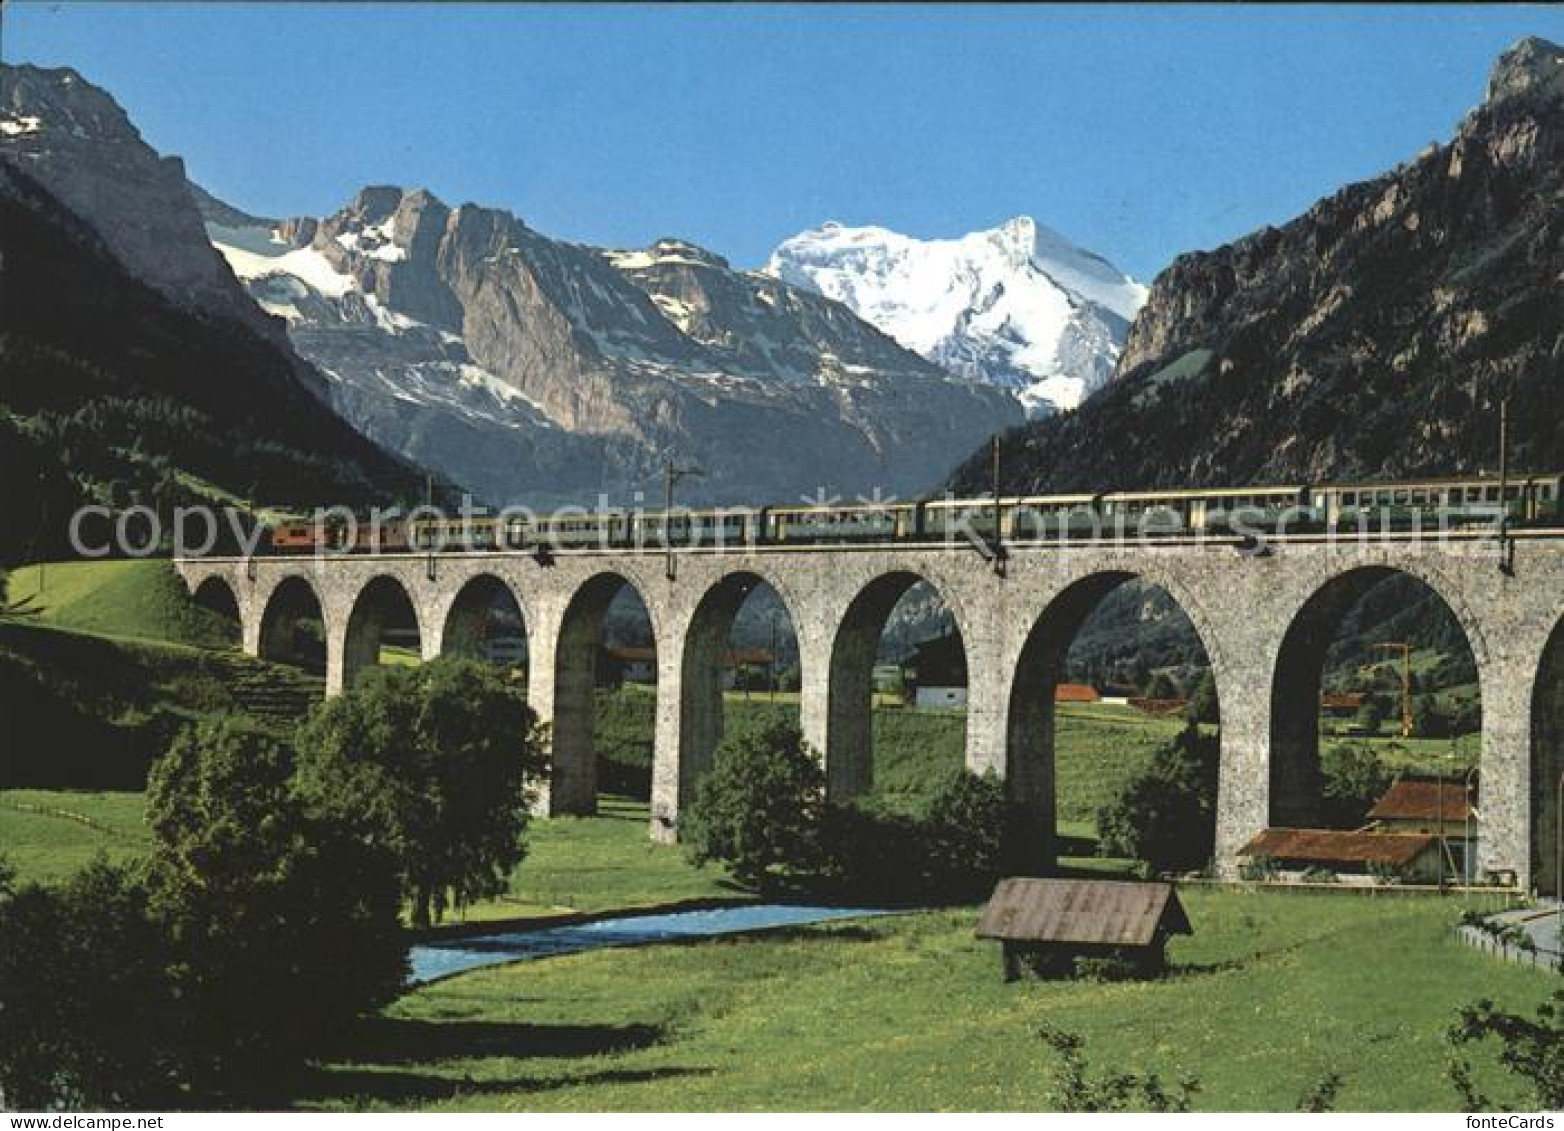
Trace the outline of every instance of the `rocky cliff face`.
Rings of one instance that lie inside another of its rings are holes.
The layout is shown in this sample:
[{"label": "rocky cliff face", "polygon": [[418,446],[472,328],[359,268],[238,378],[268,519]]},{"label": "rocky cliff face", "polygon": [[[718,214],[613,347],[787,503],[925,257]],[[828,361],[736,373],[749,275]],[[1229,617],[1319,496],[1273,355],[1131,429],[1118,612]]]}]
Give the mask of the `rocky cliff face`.
[{"label": "rocky cliff face", "polygon": [[[1131,329],[1109,388],[1071,417],[1030,427],[1010,444],[1009,477],[1017,489],[1063,489],[1308,480],[1347,476],[1474,471],[1497,463],[1497,403],[1512,398],[1514,459],[1538,467],[1564,466],[1564,88],[1564,48],[1531,38],[1505,53],[1493,72],[1486,99],[1461,122],[1453,138],[1378,178],[1346,187],[1280,228],[1268,228],[1217,250],[1183,255],[1158,277]],[[957,477],[966,486],[984,482],[983,461],[976,455]]]},{"label": "rocky cliff face", "polygon": [[216,202],[205,205],[209,236],[264,310],[286,319],[293,343],[328,375],[333,402],[366,433],[498,502],[589,502],[601,491],[623,504],[658,496],[660,462],[668,454],[703,468],[707,476],[680,491],[686,499],[749,501],[881,491],[903,494],[928,487],[945,462],[1021,416],[1013,397],[948,375],[900,346],[837,303],[763,275],[734,271],[718,255],[669,239],[642,251],[612,252],[551,240],[502,211],[467,205],[452,210],[426,191],[374,186],[325,220],[257,221]]},{"label": "rocky cliff face", "polygon": [[0,153],[73,212],[89,221],[117,260],[130,272],[188,310],[238,320],[280,340],[280,328],[259,315],[223,262],[204,239],[201,218],[189,194],[183,163],[177,156],[162,157],[145,142],[123,109],[106,93],[69,68],[45,69],[23,65],[0,67]]}]

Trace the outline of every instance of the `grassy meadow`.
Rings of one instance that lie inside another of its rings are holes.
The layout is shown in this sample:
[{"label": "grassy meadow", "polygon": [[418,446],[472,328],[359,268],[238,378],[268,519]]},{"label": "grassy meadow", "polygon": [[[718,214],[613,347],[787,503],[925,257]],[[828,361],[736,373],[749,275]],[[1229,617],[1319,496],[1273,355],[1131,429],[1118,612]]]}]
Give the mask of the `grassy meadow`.
[{"label": "grassy meadow", "polygon": [[[683,945],[600,952],[476,971],[411,992],[370,1025],[359,1052],[320,1075],[305,1106],[477,1110],[1047,1110],[1054,1062],[1034,1034],[1044,1022],[1083,1035],[1092,1067],[1198,1076],[1197,1110],[1288,1110],[1328,1072],[1344,1077],[1339,1106],[1359,1110],[1451,1110],[1457,1099],[1444,1078],[1444,1032],[1461,1004],[1485,995],[1528,1012],[1553,982],[1538,972],[1501,966],[1454,941],[1449,928],[1458,908],[1450,901],[1194,889],[1183,894],[1196,934],[1172,943],[1170,977],[1143,983],[1001,982],[996,945],[974,939],[975,909],[934,911]],[[1478,1074],[1501,1097],[1517,1093],[1488,1060]]]},{"label": "grassy meadow", "polygon": [[164,560],[76,561],[19,567],[11,572],[7,586],[8,600],[22,613],[19,618],[74,632],[142,642],[210,648],[237,647],[237,634],[229,621],[189,600],[184,584]]},{"label": "grassy meadow", "polygon": [[[1083,1035],[1092,1067],[1199,1077],[1198,1110],[1288,1110],[1328,1072],[1342,1074],[1341,1107],[1360,1110],[1447,1110],[1456,1100],[1444,1078],[1444,1032],[1460,1006],[1484,995],[1526,1012],[1556,984],[1554,976],[1500,964],[1454,941],[1463,899],[1253,891],[1195,885],[1181,891],[1196,933],[1170,944],[1171,975],[1144,983],[1001,982],[997,947],[974,938],[976,908],[944,909],[717,940],[576,955],[476,971],[413,991],[370,1021],[352,1055],[322,1068],[296,1102],[307,1107],[467,1110],[1046,1109],[1050,1102],[1052,1057],[1033,1034],[1045,1022]],[[739,897],[714,870],[692,868],[678,848],[648,842],[644,804],[608,798],[599,817],[535,822],[509,898],[474,910],[476,920]],[[25,875],[58,878],[99,850],[126,856],[145,844],[137,794],[0,790],[0,844]],[[1501,1097],[1517,1094],[1493,1062],[1479,1058],[1480,1079]]]}]

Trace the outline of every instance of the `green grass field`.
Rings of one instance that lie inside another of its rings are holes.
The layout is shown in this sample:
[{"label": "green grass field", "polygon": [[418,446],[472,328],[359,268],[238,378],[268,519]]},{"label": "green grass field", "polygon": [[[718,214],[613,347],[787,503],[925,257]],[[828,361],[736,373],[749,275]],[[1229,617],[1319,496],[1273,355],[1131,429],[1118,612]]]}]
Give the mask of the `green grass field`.
[{"label": "green grass field", "polygon": [[[1116,795],[1120,787],[1146,764],[1155,750],[1174,736],[1181,725],[1180,720],[1151,717],[1129,707],[1062,705],[1058,711],[1056,763],[1060,822],[1094,822],[1098,808]],[[874,770],[873,798],[891,809],[913,812],[946,776],[963,765],[966,721],[963,712],[880,707],[873,712]],[[598,744],[608,788],[643,794],[649,780],[655,699],[653,688],[631,684],[618,691],[600,693],[598,704]],[[725,724],[732,731],[774,717],[797,721],[797,704],[760,696],[728,695]]]},{"label": "green grass field", "polygon": [[[1172,944],[1173,975],[1151,983],[1001,982],[996,945],[974,939],[975,910],[930,912],[719,941],[572,956],[475,972],[410,993],[370,1026],[359,1053],[320,1077],[306,1106],[476,1110],[1037,1110],[1049,1107],[1052,1060],[1033,1034],[1043,1022],[1084,1035],[1093,1067],[1198,1076],[1197,1109],[1288,1111],[1327,1072],[1342,1074],[1341,1108],[1358,1110],[1451,1110],[1457,1099],[1444,1078],[1444,1032],[1461,1005],[1484,995],[1529,1012],[1557,980],[1537,972],[1500,965],[1453,940],[1454,901],[1195,890],[1184,895],[1197,934]],[[1499,1097],[1517,1095],[1491,1062],[1480,1063],[1480,1077]]]},{"label": "green grass field", "polygon": [[143,820],[143,797],[142,793],[13,789],[0,791],[0,853],[24,880],[56,881],[65,879],[101,852],[114,860],[124,860],[149,850],[152,837]]},{"label": "green grass field", "polygon": [[[652,843],[648,837],[649,812],[644,802],[609,796],[601,799],[598,817],[531,821],[528,836],[528,856],[514,875],[509,895],[474,906],[448,922],[482,921],[645,906],[695,899],[750,898],[727,883],[719,869],[693,869],[678,847]],[[0,791],[0,851],[23,879],[62,880],[103,850],[112,859],[124,859],[151,848],[151,835],[143,820],[143,794],[136,792],[13,789]]]},{"label": "green grass field", "polygon": [[[1172,944],[1173,976],[1149,984],[1001,983],[996,947],[973,938],[975,910],[927,912],[734,939],[581,955],[474,972],[412,992],[369,1023],[355,1055],[319,1074],[301,1102],[311,1107],[425,1109],[1038,1109],[1048,1107],[1051,1060],[1032,1032],[1044,1021],[1085,1035],[1094,1066],[1198,1075],[1200,1109],[1286,1110],[1327,1071],[1344,1075],[1343,1108],[1373,1110],[1444,1110],[1455,1102],[1443,1076],[1443,1032],[1460,1005],[1485,995],[1527,1011],[1557,982],[1551,976],[1501,965],[1455,942],[1450,930],[1464,904],[1458,899],[1308,895],[1194,887],[1183,892],[1197,934]],[[644,805],[609,799],[600,817],[536,822],[510,897],[474,910],[475,921],[735,896],[718,871],[693,869],[678,849],[647,842]],[[101,850],[122,858],[146,845],[138,794],[0,791],[0,844],[25,877],[60,877]],[[1490,1063],[1482,1076],[1501,1096],[1514,1094]]]},{"label": "green grass field", "polygon": [[11,572],[6,590],[10,603],[26,616],[47,625],[77,632],[123,639],[214,648],[237,646],[237,628],[221,617],[189,600],[184,585],[165,560],[82,561],[23,566]]},{"label": "green grass field", "polygon": [[[1195,1074],[1202,1082],[1197,1108],[1286,1111],[1327,1071],[1345,1076],[1341,1106],[1361,1110],[1444,1110],[1456,1101],[1443,1078],[1443,1032],[1460,1005],[1485,995],[1527,1012],[1557,981],[1549,975],[1502,965],[1456,943],[1449,931],[1464,904],[1458,899],[1289,894],[1194,887],[1182,893],[1197,934],[1172,943],[1173,975],[1152,983],[1001,982],[996,948],[973,937],[975,910],[936,911],[734,939],[581,955],[478,971],[412,992],[368,1026],[358,1053],[316,1077],[305,1106],[483,1109],[1039,1109],[1048,1106],[1051,1060],[1032,1032],[1044,1021],[1084,1035],[1093,1066]],[[644,805],[610,800],[601,817],[537,822],[511,898],[481,909],[479,918],[520,917],[565,909],[594,910],[733,896],[716,871],[693,869],[679,850],[647,842]],[[0,845],[26,877],[59,877],[102,850],[122,857],[146,845],[138,794],[0,791]],[[1514,1089],[1486,1062],[1482,1078],[1504,1097]]]}]

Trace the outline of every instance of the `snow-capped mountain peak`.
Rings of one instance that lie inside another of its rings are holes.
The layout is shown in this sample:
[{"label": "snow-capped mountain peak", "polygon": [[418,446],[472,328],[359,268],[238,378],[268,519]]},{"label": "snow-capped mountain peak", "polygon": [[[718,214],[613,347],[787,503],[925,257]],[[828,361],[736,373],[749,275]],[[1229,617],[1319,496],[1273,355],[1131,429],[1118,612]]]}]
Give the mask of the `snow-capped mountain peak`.
[{"label": "snow-capped mountain peak", "polygon": [[1146,289],[1099,256],[1082,249],[1030,217],[1020,215],[995,228],[952,239],[919,240],[878,226],[854,227],[831,221],[784,241],[773,254],[765,271],[787,282],[811,288],[841,302],[910,349],[958,375],[1013,390],[1033,414],[1074,407],[1109,377],[1131,320],[1146,296]]}]

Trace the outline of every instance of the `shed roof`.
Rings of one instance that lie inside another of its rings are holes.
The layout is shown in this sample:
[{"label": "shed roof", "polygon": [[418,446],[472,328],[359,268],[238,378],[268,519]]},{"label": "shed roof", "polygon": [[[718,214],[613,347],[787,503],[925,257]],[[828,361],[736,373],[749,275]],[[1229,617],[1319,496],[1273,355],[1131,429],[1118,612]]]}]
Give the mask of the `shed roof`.
[{"label": "shed roof", "polygon": [[1461,821],[1465,819],[1473,799],[1468,796],[1464,782],[1425,778],[1402,778],[1394,783],[1369,812],[1370,819],[1427,820]]},{"label": "shed roof", "polygon": [[1017,941],[1145,946],[1153,942],[1159,929],[1168,933],[1189,934],[1193,931],[1171,883],[1063,879],[1009,878],[1000,881],[982,913],[977,930],[978,937]]},{"label": "shed roof", "polygon": [[1324,864],[1337,863],[1407,865],[1437,842],[1433,834],[1359,832],[1339,830],[1275,828],[1265,830],[1252,839],[1240,852],[1240,856],[1268,856],[1280,859]]}]

